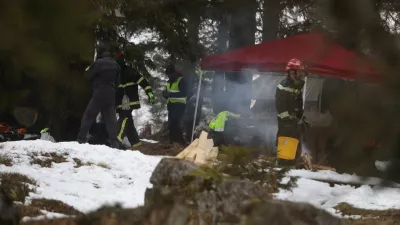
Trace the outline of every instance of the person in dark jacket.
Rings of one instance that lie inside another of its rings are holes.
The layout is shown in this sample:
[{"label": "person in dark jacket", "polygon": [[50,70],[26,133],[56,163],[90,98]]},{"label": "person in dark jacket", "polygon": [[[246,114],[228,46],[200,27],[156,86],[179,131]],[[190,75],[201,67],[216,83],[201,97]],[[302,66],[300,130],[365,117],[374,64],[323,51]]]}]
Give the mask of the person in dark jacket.
[{"label": "person in dark jacket", "polygon": [[81,120],[81,125],[77,140],[79,143],[83,143],[87,142],[87,135],[92,125],[96,120],[96,118],[100,112],[105,122],[110,142],[111,147],[115,148],[119,148],[119,142],[117,136],[117,123],[115,105],[115,96],[116,90],[120,83],[120,74],[121,68],[112,56],[107,45],[101,45],[97,50],[97,56],[95,61],[85,70],[85,77],[91,81],[92,87],[92,97]]},{"label": "person in dark jacket", "polygon": [[303,64],[299,59],[291,59],[286,66],[287,77],[277,86],[275,100],[276,108],[278,115],[277,150],[277,156],[279,161],[283,164],[293,165],[301,153],[300,137],[301,133],[298,126],[303,120],[303,98],[302,96],[303,92],[305,72]]},{"label": "person in dark jacket", "polygon": [[187,91],[185,81],[180,73],[176,70],[173,64],[167,66],[165,72],[169,79],[166,86],[166,90],[163,93],[163,97],[167,99],[168,121],[169,135],[169,139],[171,143],[177,143],[181,145],[187,145],[183,137],[181,126],[182,120],[185,113],[187,98]]},{"label": "person in dark jacket", "polygon": [[129,141],[132,146],[132,149],[138,147],[143,144],[140,141],[139,136],[135,127],[134,122],[132,116],[132,111],[141,108],[139,98],[138,87],[139,85],[144,89],[150,103],[154,104],[155,100],[152,89],[147,80],[130,66],[126,65],[123,53],[119,51],[116,55],[117,61],[121,68],[121,83],[117,90],[116,103],[117,107],[117,111],[119,115],[118,124],[118,138],[122,145],[124,137],[127,136]]}]

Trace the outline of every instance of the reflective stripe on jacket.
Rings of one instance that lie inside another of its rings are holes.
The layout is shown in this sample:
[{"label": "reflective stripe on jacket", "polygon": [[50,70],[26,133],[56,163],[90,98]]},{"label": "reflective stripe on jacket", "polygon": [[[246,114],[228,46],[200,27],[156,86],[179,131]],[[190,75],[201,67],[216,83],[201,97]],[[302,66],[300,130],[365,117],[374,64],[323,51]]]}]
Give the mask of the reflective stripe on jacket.
[{"label": "reflective stripe on jacket", "polygon": [[302,97],[304,83],[300,83],[296,85],[291,78],[287,77],[278,85],[276,90],[275,101],[277,113],[277,117],[280,119],[292,119],[301,118],[303,114],[303,95]]},{"label": "reflective stripe on jacket", "polygon": [[183,77],[179,77],[172,83],[168,82],[167,85],[167,91],[169,94],[168,101],[167,99],[167,104],[174,103],[181,103],[186,104],[187,100],[187,98],[185,94],[179,88],[179,84],[182,78]]},{"label": "reflective stripe on jacket", "polygon": [[152,89],[147,80],[133,68],[123,64],[121,74],[121,83],[118,87],[116,97],[116,105],[118,110],[122,108],[123,99],[125,94],[128,96],[130,109],[140,109],[139,93],[138,86],[141,86],[145,90],[146,94],[152,93]]}]

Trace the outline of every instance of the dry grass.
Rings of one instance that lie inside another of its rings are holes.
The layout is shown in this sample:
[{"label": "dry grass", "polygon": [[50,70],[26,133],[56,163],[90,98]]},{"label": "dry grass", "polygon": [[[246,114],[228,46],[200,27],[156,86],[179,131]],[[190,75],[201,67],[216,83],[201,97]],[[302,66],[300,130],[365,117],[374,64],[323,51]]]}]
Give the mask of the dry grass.
[{"label": "dry grass", "polygon": [[8,156],[5,154],[0,154],[0,164],[3,165],[10,167],[12,166],[12,159]]},{"label": "dry grass", "polygon": [[98,166],[106,169],[110,169],[110,168],[107,164],[102,162],[102,163],[95,164]]},{"label": "dry grass", "polygon": [[95,165],[95,163],[89,162],[84,162],[81,160],[77,158],[73,158],[74,162],[75,162],[75,166],[73,167],[78,168],[84,166],[90,166]]},{"label": "dry grass", "polygon": [[73,167],[78,168],[84,166],[90,166],[94,164],[90,162],[84,162],[81,160],[77,158],[73,158],[74,162],[75,162],[75,166]]},{"label": "dry grass", "polygon": [[82,213],[73,207],[67,204],[57,200],[47,199],[33,199],[30,205],[31,207],[35,207],[41,209],[41,210],[45,210],[49,212],[59,213],[67,215],[74,215],[78,216],[79,215],[83,215],[83,213]]},{"label": "dry grass", "polygon": [[148,155],[157,155],[174,156],[178,155],[181,151],[183,151],[185,147],[178,144],[174,144],[164,143],[161,142],[156,144],[148,143],[142,143],[144,144],[136,149],[142,153]]},{"label": "dry grass", "polygon": [[62,219],[58,219],[44,220],[32,221],[22,222],[21,225],[77,225],[77,224],[73,219],[65,218],[60,218]]},{"label": "dry grass", "polygon": [[41,166],[42,167],[51,168],[54,162],[55,163],[60,163],[67,162],[67,158],[65,157],[69,154],[65,153],[63,154],[59,154],[57,153],[54,152],[50,153],[46,153],[32,154],[30,155],[31,161],[30,159],[30,164],[36,164]]},{"label": "dry grass", "polygon": [[1,186],[0,186],[5,192],[9,194],[9,197],[15,201],[24,202],[29,193],[35,191],[34,187],[31,187],[37,185],[36,181],[24,175],[17,173],[0,173]]},{"label": "dry grass", "polygon": [[[66,204],[62,202],[57,200],[45,199],[33,199],[30,205],[17,205],[18,212],[20,213],[21,218],[26,217],[36,217],[45,215],[40,211],[43,210],[50,212],[63,214],[73,216],[80,216],[84,215],[84,214],[73,207]],[[48,222],[56,222],[54,221],[28,221],[30,222],[25,222],[21,224],[52,224]],[[65,221],[63,220],[56,220],[59,221]],[[58,224],[59,223],[55,223],[53,224]]]},{"label": "dry grass", "polygon": [[[400,210],[396,210],[392,209],[388,210],[374,210],[362,209],[356,208],[351,205],[347,203],[340,203],[339,205],[335,207],[335,209],[348,216],[354,215],[358,215],[362,217],[364,219],[362,220],[348,220],[349,224],[396,224],[394,223],[389,223],[387,222],[394,221],[400,221]],[[381,221],[378,223],[376,222]],[[367,222],[370,221],[372,222]]]},{"label": "dry grass", "polygon": [[19,213],[21,217],[21,218],[26,217],[36,217],[44,215],[40,210],[39,208],[29,205],[18,204],[17,207]]},{"label": "dry grass", "polygon": [[84,162],[80,159],[76,158],[73,158],[73,159],[75,163],[75,164],[74,168],[78,168],[84,166],[90,166],[95,165],[106,169],[110,169],[109,165],[107,165],[107,164],[103,162],[99,163],[95,164],[97,163],[88,162]]}]

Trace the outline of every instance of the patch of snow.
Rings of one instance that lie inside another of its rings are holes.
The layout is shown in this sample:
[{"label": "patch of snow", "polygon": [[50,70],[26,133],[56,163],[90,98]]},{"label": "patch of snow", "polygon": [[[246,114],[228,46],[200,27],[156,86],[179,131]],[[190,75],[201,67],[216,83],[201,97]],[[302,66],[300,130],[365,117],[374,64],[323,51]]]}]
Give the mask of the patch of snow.
[{"label": "patch of snow", "polygon": [[139,139],[142,141],[155,144],[155,143],[159,143],[159,141],[152,140],[148,139]]},{"label": "patch of snow", "polygon": [[22,218],[22,222],[34,221],[46,219],[54,219],[63,218],[74,217],[72,216],[71,216],[63,214],[51,212],[49,212],[45,210],[39,210],[45,215],[34,217],[26,217]]},{"label": "patch of snow", "polygon": [[40,135],[34,134],[25,134],[23,138],[24,139],[36,138],[40,138]]},{"label": "patch of snow", "polygon": [[376,160],[375,165],[377,169],[378,170],[382,172],[385,172],[390,165],[392,163],[389,161],[377,161]]},{"label": "patch of snow", "polygon": [[42,133],[40,139],[43,140],[54,142],[55,142],[55,140],[51,135],[51,134],[47,132],[43,132],[45,133]]},{"label": "patch of snow", "polygon": [[[145,189],[151,187],[149,179],[155,167],[164,156],[148,156],[136,151],[123,151],[99,145],[80,144],[76,142],[66,142],[56,143],[40,140],[23,141],[0,143],[1,153],[8,155],[13,161],[12,168],[0,164],[0,172],[14,172],[26,175],[36,180],[38,184],[35,193],[31,193],[25,204],[36,198],[42,198],[59,200],[71,206],[84,213],[97,209],[105,204],[119,203],[124,207],[135,207],[143,204]],[[357,176],[346,174],[339,174],[332,171],[321,171],[315,172],[304,170],[290,170],[284,180],[285,183],[291,175],[300,177],[297,182],[298,186],[291,191],[281,190],[274,196],[279,199],[297,202],[306,202],[324,209],[333,214],[344,217],[341,213],[333,208],[340,203],[348,203],[358,208],[367,209],[385,210],[393,208],[400,209],[400,188],[382,188],[363,185],[356,187],[352,185],[335,185],[331,187],[328,183],[318,181],[313,179],[336,181],[346,183],[350,182],[376,185],[382,180],[375,178],[369,178],[364,180]],[[31,155],[36,153],[52,153],[66,154],[67,162],[61,163],[53,163],[52,168],[43,168],[38,165],[30,165]],[[74,157],[85,163],[91,163],[91,165],[84,165],[75,169]],[[45,212],[47,217],[61,217],[66,215]],[[155,143],[156,141],[141,139],[148,142]],[[347,218],[360,218],[355,215]],[[398,183],[395,187],[400,187]]]},{"label": "patch of snow", "polygon": [[303,170],[292,170],[288,172],[288,176],[298,176],[297,187],[292,190],[293,191],[281,190],[275,194],[275,198],[285,200],[296,202],[307,202],[317,207],[322,208],[333,214],[341,216],[334,208],[336,206],[340,203],[347,203],[357,208],[376,210],[400,209],[400,189],[394,188],[372,187],[368,185],[364,185],[357,187],[350,185],[335,185],[332,187],[327,183],[314,180],[312,179],[331,180],[341,182],[361,182],[371,184],[378,184],[381,179],[372,178],[362,181],[360,177],[353,175],[343,174],[345,175],[338,174],[332,171],[324,171],[314,172]]},{"label": "patch of snow", "polygon": [[[322,170],[317,172],[315,172],[307,170],[290,170],[287,175],[290,176],[296,176],[304,178],[334,181],[344,183],[359,183],[371,185],[379,185],[382,181],[381,179],[377,178],[364,178],[364,179],[360,177],[355,175],[345,174],[339,174],[333,171],[326,170]],[[400,188],[400,184],[396,184],[394,183],[393,185]]]},{"label": "patch of snow", "polygon": [[[135,207],[144,203],[144,195],[146,188],[151,187],[149,179],[155,167],[163,157],[155,156],[148,156],[136,151],[123,151],[99,145],[80,144],[76,142],[67,142],[53,143],[48,141],[39,140],[27,141],[7,142],[1,144],[2,152],[14,160],[12,168],[0,164],[0,172],[14,172],[23,174],[35,179],[38,183],[36,193],[31,193],[28,199],[38,198],[42,198],[59,200],[85,213],[96,209],[105,204],[121,203],[123,207]],[[55,152],[61,154],[67,153],[67,162],[61,163],[53,163],[52,168],[43,168],[38,165],[30,165],[30,154],[41,152],[45,153]],[[73,157],[92,164],[76,168]],[[98,166],[100,164],[106,165],[106,167]]]},{"label": "patch of snow", "polygon": [[[359,220],[363,218],[362,217],[361,215],[350,215],[352,216],[347,215],[343,215],[342,218],[347,219]],[[341,214],[339,211],[338,214]]]}]

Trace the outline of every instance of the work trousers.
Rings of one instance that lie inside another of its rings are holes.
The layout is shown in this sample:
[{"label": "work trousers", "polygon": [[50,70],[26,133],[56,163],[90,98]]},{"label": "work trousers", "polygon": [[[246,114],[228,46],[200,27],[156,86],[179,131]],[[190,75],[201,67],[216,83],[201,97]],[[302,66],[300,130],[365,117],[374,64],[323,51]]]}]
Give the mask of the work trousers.
[{"label": "work trousers", "polygon": [[[194,118],[185,118],[183,122],[184,131],[185,135],[185,137],[184,137],[187,142],[191,142],[192,135],[193,131],[193,122]],[[198,126],[200,119],[199,117],[198,119],[197,117],[195,126]],[[195,136],[194,138],[196,138]]]},{"label": "work trousers", "polygon": [[118,140],[122,143],[125,136],[127,136],[128,139],[131,145],[134,145],[140,142],[139,136],[136,129],[134,125],[134,123],[131,110],[121,110],[120,112],[119,110],[118,129]]},{"label": "work trousers", "polygon": [[87,142],[87,135],[92,125],[96,120],[98,114],[101,113],[106,126],[107,131],[109,136],[110,144],[112,148],[119,148],[119,142],[117,138],[117,123],[115,105],[115,92],[109,91],[99,92],[102,94],[94,94],[91,99],[82,117],[80,130],[78,134],[77,140],[79,143],[83,143]]},{"label": "work trousers", "polygon": [[182,120],[185,112],[185,108],[186,106],[182,104],[183,105],[177,105],[173,107],[169,107],[168,112],[168,119],[169,137],[170,143],[171,143],[175,142],[183,145],[187,145],[183,137],[183,135],[181,127]]}]

